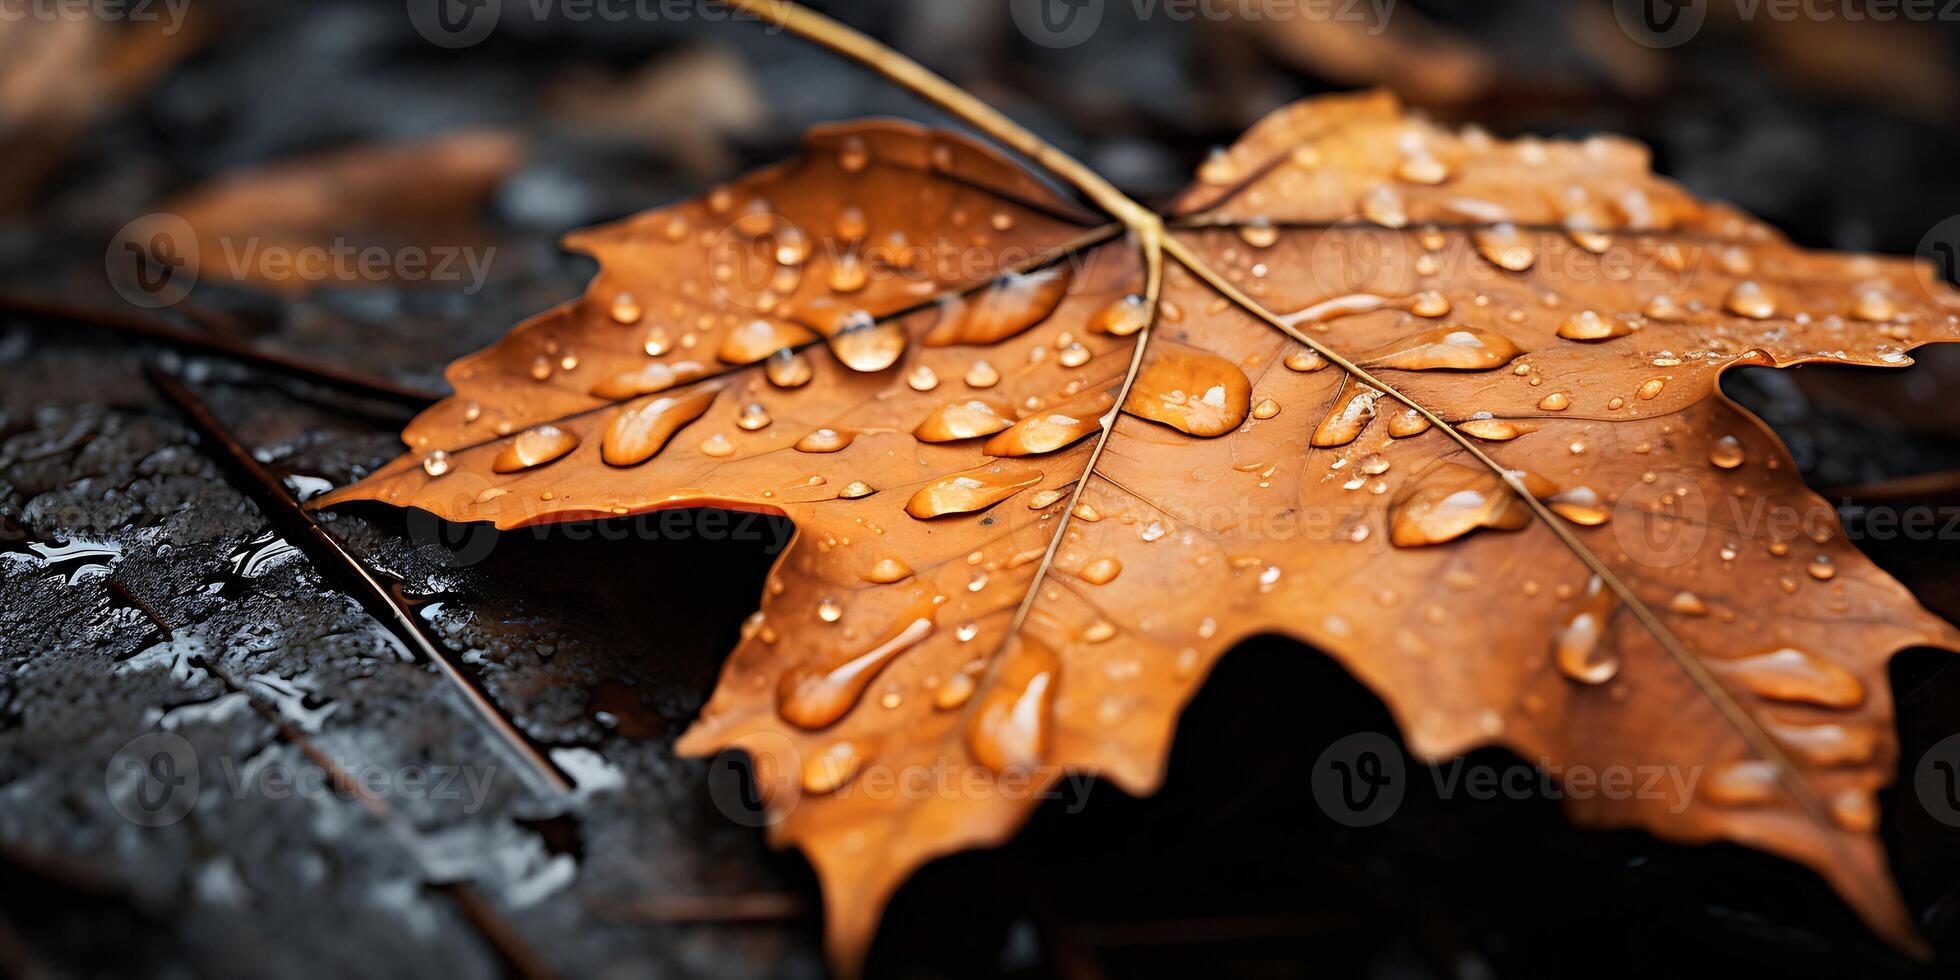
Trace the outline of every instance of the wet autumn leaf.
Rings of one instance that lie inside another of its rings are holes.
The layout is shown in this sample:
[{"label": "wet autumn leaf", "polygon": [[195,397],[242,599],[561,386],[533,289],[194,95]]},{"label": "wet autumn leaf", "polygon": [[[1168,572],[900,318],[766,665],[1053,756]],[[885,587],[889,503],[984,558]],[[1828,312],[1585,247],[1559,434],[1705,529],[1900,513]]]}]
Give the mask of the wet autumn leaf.
[{"label": "wet autumn leaf", "polygon": [[1282,632],[1334,657],[1388,703],[1415,755],[1431,761],[1494,744],[1560,773],[1672,766],[1692,788],[1570,797],[1571,816],[1590,826],[1636,826],[1673,841],[1737,841],[1808,864],[1895,944],[1916,942],[1873,829],[1897,760],[1886,662],[1908,645],[1960,646],[1960,636],[1855,550],[1769,430],[1716,391],[1727,366],[1818,362],[1903,367],[1913,346],[1960,338],[1960,298],[1910,261],[1800,252],[1770,228],[1651,175],[1643,149],[1619,140],[1505,142],[1412,119],[1386,95],[1316,99],[1277,112],[1209,161],[1172,209],[1170,254],[1155,303],[1138,243],[966,138],[882,122],[817,129],[800,158],[686,202],[569,238],[602,263],[590,291],[449,368],[457,392],[408,427],[409,454],[325,501],[376,500],[505,527],[706,504],[784,513],[799,527],[704,712],[679,745],[689,755],[740,746],[755,756],[778,842],[802,847],[823,878],[832,953],[855,964],[897,884],[934,856],[1005,840],[1064,773],[1090,771],[1136,794],[1158,787],[1178,713],[1222,653],[1252,634]]}]

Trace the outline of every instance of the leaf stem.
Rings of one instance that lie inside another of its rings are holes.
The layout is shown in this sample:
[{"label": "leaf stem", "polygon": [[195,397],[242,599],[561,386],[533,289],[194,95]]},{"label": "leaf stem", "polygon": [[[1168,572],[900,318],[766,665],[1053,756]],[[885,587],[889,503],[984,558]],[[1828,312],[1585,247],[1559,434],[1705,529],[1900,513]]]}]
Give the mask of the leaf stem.
[{"label": "leaf stem", "polygon": [[1071,184],[1114,218],[1141,234],[1146,227],[1162,228],[1162,217],[1125,195],[1102,176],[963,89],[880,42],[833,19],[786,0],[720,0],[727,5],[854,60],[961,119]]}]

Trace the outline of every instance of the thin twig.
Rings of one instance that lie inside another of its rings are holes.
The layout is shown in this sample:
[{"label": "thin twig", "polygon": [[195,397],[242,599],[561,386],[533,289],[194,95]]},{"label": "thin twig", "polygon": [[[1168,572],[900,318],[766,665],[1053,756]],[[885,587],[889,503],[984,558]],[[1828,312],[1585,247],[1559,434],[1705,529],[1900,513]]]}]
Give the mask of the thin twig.
[{"label": "thin twig", "polygon": [[1960,470],[1945,470],[1890,479],[1871,483],[1831,487],[1818,491],[1823,496],[1853,504],[1929,498],[1943,496],[1960,492]]},{"label": "thin twig", "polygon": [[105,329],[198,354],[217,356],[262,368],[295,379],[357,396],[420,410],[440,399],[442,395],[328,364],[260,349],[213,334],[188,331],[150,317],[133,314],[92,310],[16,293],[0,292],[0,313],[71,325]]},{"label": "thin twig", "polygon": [[807,916],[812,912],[809,903],[799,894],[760,892],[725,895],[673,896],[655,896],[619,903],[594,903],[595,910],[609,917],[630,919],[637,922],[664,924],[766,922],[790,920]]},{"label": "thin twig", "polygon": [[172,401],[202,435],[205,451],[240,483],[240,489],[255,502],[277,531],[307,555],[323,575],[346,592],[423,661],[432,665],[452,683],[471,710],[522,765],[538,786],[555,795],[571,791],[571,781],[500,711],[479,685],[451,660],[445,649],[429,641],[408,606],[291,497],[284,487],[227,429],[191,390],[170,374],[152,367],[145,369],[149,379],[168,400]]}]

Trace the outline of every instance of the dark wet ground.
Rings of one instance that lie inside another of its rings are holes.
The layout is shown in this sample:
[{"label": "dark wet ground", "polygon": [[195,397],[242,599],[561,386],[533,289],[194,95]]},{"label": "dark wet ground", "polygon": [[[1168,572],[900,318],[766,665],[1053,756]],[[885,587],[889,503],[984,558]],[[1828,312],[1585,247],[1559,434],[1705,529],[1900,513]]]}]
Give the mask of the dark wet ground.
[{"label": "dark wet ground", "polygon": [[[670,746],[706,695],[786,528],[776,523],[630,522],[479,540],[377,508],[334,514],[327,528],[392,583],[445,654],[578,789],[554,795],[468,700],[267,518],[253,494],[143,376],[146,365],[180,372],[234,436],[301,496],[348,480],[396,453],[403,411],[211,358],[186,358],[106,332],[0,313],[0,971],[57,975],[821,975],[813,875],[715,805],[732,798],[722,772]],[[1381,706],[1322,657],[1264,640],[1230,656],[1185,716],[1165,791],[1136,801],[1107,786],[1047,805],[1012,846],[933,864],[897,897],[871,961],[873,975],[1493,977],[1733,972],[1794,976],[1936,976],[1885,951],[1808,872],[1736,847],[1685,849],[1566,826],[1552,802],[1441,800],[1418,779],[1397,819],[1363,831],[1337,826],[1312,804],[1305,776],[1320,748],[1354,730],[1393,730]],[[102,281],[102,244],[121,222],[191,182],[269,157],[474,123],[516,128],[532,152],[488,207],[499,258],[482,294],[362,286],[282,299],[205,282],[193,296],[234,340],[427,388],[442,364],[579,289],[591,266],[554,248],[562,230],[664,202],[788,150],[809,122],[881,112],[932,118],[914,102],[809,47],[738,25],[531,25],[454,56],[416,40],[393,3],[224,7],[228,33],[88,134],[30,207],[0,218],[0,285],[85,307],[123,309]],[[1734,36],[1709,37],[1668,63],[1676,82],[1634,94],[1600,80],[1532,3],[1414,5],[1490,44],[1503,65],[1554,75],[1564,87],[1512,82],[1445,114],[1484,118],[1499,132],[1624,129],[1655,142],[1662,169],[1755,210],[1809,244],[1909,252],[1960,200],[1950,169],[1956,131],[1936,109],[1805,89]],[[1172,190],[1190,162],[1272,104],[1321,89],[1322,82],[1190,29],[1119,24],[1069,56],[1012,41],[987,14],[919,13],[896,3],[837,4],[845,16],[924,56],[1147,195]],[[1746,372],[1729,387],[1779,429],[1814,487],[1864,487],[1845,501],[1854,524],[1887,481],[1960,468],[1960,432],[1945,405],[1960,378],[1960,352],[1939,351],[1908,373]],[[706,141],[706,163],[571,124],[541,92],[667,60],[697,43],[724,48],[773,112]],[[1947,969],[1960,954],[1960,835],[1896,792],[1882,802],[1895,871]],[[1960,677],[1923,651],[1895,669],[1905,761],[1960,726]],[[199,787],[187,815],[154,828],[135,793],[126,742],[158,730],[184,739]],[[1952,542],[1865,539],[1866,550],[1948,618],[1960,618],[1960,557]],[[349,775],[387,792],[281,791],[284,773]],[[1886,501],[1960,514],[1952,486]]]}]

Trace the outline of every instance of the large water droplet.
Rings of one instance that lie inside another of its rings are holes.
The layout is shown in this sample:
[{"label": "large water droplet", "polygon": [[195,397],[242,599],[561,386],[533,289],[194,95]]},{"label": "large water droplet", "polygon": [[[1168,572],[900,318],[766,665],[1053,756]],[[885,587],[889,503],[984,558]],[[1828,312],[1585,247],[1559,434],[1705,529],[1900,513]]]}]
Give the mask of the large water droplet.
[{"label": "large water droplet", "polygon": [[1069,277],[1066,265],[1058,265],[1025,274],[1008,273],[960,305],[953,306],[924,338],[925,345],[934,347],[961,344],[988,344],[1016,335],[1051,315],[1068,292]]},{"label": "large water droplet", "polygon": [[1139,294],[1128,294],[1110,302],[1098,310],[1089,320],[1088,328],[1091,333],[1107,334],[1117,336],[1130,336],[1140,331],[1150,320],[1150,309],[1147,300]]},{"label": "large water droplet", "polygon": [[972,673],[963,670],[953,674],[936,689],[933,696],[934,707],[943,711],[949,711],[961,707],[969,700],[976,689],[977,683]]},{"label": "large water droplet", "polygon": [[1857,290],[1851,312],[1854,318],[1869,322],[1881,322],[1890,320],[1899,315],[1899,306],[1882,287],[1870,286]]},{"label": "large water droplet", "polygon": [[1444,316],[1451,312],[1452,304],[1442,293],[1432,290],[1426,290],[1417,294],[1410,302],[1410,313],[1427,318],[1436,318]]},{"label": "large water droplet", "polygon": [[1485,331],[1455,326],[1444,326],[1409,335],[1362,355],[1360,359],[1367,366],[1416,371],[1437,370],[1459,370],[1472,371],[1491,370],[1509,363],[1523,352],[1504,336]]},{"label": "large water droplet", "polygon": [[579,437],[554,425],[542,424],[523,431],[504,446],[492,463],[492,471],[499,473],[510,473],[545,464],[566,455],[579,445]]},{"label": "large water droplet", "polygon": [[864,755],[863,750],[850,740],[841,740],[825,747],[805,760],[801,776],[803,790],[813,794],[826,794],[838,790],[857,773]]},{"label": "large water droplet", "polygon": [[1590,685],[1604,684],[1618,674],[1619,659],[1600,647],[1612,615],[1618,607],[1618,601],[1612,592],[1603,588],[1601,580],[1595,575],[1590,580],[1584,593],[1563,611],[1553,638],[1554,659],[1562,673],[1573,680]]},{"label": "large water droplet", "polygon": [[984,399],[970,398],[946,403],[937,407],[914,429],[914,435],[923,442],[941,443],[987,436],[1007,428],[1012,424],[1005,416],[1002,408]]},{"label": "large water droplet", "polygon": [[1379,390],[1357,383],[1351,383],[1333,408],[1316,429],[1311,441],[1312,446],[1324,448],[1346,445],[1354,441],[1376,416],[1378,400],[1383,396]]},{"label": "large water droplet", "polygon": [[1528,239],[1513,225],[1506,221],[1473,231],[1473,238],[1480,254],[1493,264],[1508,271],[1521,272],[1530,268],[1536,261],[1536,251]]},{"label": "large water droplet", "polygon": [[1536,426],[1529,423],[1492,418],[1466,420],[1456,426],[1459,431],[1485,441],[1509,441],[1529,432],[1536,431]]},{"label": "large water droplet", "polygon": [[1569,317],[1561,323],[1557,330],[1559,336],[1568,339],[1582,341],[1600,341],[1628,335],[1634,332],[1630,323],[1616,318],[1604,317],[1591,310],[1583,310]]},{"label": "large water droplet", "polygon": [[869,149],[864,139],[856,135],[851,135],[844,138],[839,144],[838,155],[839,166],[848,173],[856,173],[866,169],[871,158]]},{"label": "large water droplet", "polygon": [[1772,717],[1765,720],[1765,727],[1778,742],[1815,765],[1829,767],[1870,763],[1878,756],[1879,731],[1864,725],[1826,724],[1801,724],[1782,722]]},{"label": "large water droplet", "polygon": [[1390,417],[1388,425],[1389,435],[1394,438],[1408,438],[1425,432],[1433,426],[1430,420],[1415,409],[1403,407]]},{"label": "large water droplet", "polygon": [[828,278],[829,285],[833,291],[840,293],[854,292],[864,287],[868,281],[868,274],[865,264],[852,252],[844,252],[835,256],[831,263]]},{"label": "large water droplet", "polygon": [[1019,636],[999,667],[995,681],[976,706],[967,729],[967,744],[976,761],[998,774],[1011,768],[1032,769],[1042,763],[1049,747],[1052,709],[1057,692],[1062,664],[1052,651],[1031,637]]},{"label": "large water droplet", "polygon": [[1228,185],[1240,179],[1241,173],[1239,166],[1230,153],[1222,148],[1214,148],[1198,168],[1197,174],[1200,181],[1206,184],[1217,186]]},{"label": "large water droplet", "polygon": [[703,414],[717,395],[716,391],[710,389],[690,392],[671,397],[646,396],[622,406],[608,426],[602,440],[602,458],[608,465],[629,466],[643,462],[658,453],[680,429]]},{"label": "large water droplet", "polygon": [[1776,315],[1776,302],[1761,285],[1753,281],[1745,280],[1736,284],[1727,295],[1724,306],[1732,313],[1752,319],[1766,319]]},{"label": "large water droplet", "polygon": [[794,446],[797,451],[808,453],[832,453],[840,451],[848,446],[854,441],[855,433],[849,430],[842,430],[830,427],[820,427],[803,436]]},{"label": "large water droplet", "polygon": [[620,373],[595,385],[591,390],[591,395],[610,400],[620,400],[657,392],[701,378],[707,374],[705,366],[697,361],[680,361],[671,363],[653,362],[636,369]]},{"label": "large water droplet", "polygon": [[906,505],[906,510],[912,517],[923,520],[950,514],[968,513],[990,507],[1039,482],[1042,476],[1041,471],[1029,469],[1020,464],[1000,464],[978,468],[931,482],[916,492]]},{"label": "large water droplet", "polygon": [[1597,492],[1589,487],[1579,486],[1558,492],[1547,499],[1547,506],[1557,514],[1574,523],[1584,526],[1597,526],[1605,523],[1611,518],[1611,512]]},{"label": "large water droplet", "polygon": [[1098,406],[1086,406],[1093,410],[1059,410],[1030,415],[988,440],[982,451],[991,457],[1019,457],[1043,454],[1059,450],[1101,429],[1100,415],[1107,410],[1110,399],[1105,395]]},{"label": "large water droplet", "polygon": [[1279,229],[1274,226],[1268,218],[1257,216],[1238,226],[1238,233],[1241,239],[1255,248],[1264,249],[1273,246],[1279,239]]},{"label": "large water droplet", "polygon": [[1729,806],[1743,806],[1763,804],[1773,801],[1778,796],[1779,770],[1774,764],[1764,760],[1749,759],[1728,763],[1714,768],[1701,786],[1701,796],[1709,802]]},{"label": "large water droplet", "polygon": [[765,375],[772,385],[785,389],[799,387],[809,382],[813,376],[811,364],[801,352],[784,348],[768,356],[764,366]]},{"label": "large water droplet", "polygon": [[745,431],[756,431],[766,427],[773,421],[764,406],[758,402],[749,402],[741,410],[736,421],[737,426]]},{"label": "large water droplet", "polygon": [[835,222],[835,231],[838,238],[848,242],[862,240],[868,232],[868,224],[864,211],[854,206],[847,206],[840,211]]},{"label": "large water droplet", "polygon": [[613,320],[623,325],[630,325],[636,323],[641,319],[642,311],[638,303],[631,294],[623,291],[615,295],[609,307],[609,314]]},{"label": "large water droplet", "polygon": [[1710,669],[1741,684],[1762,697],[1796,703],[1805,703],[1837,708],[1851,708],[1863,703],[1865,696],[1864,685],[1855,674],[1834,662],[1804,650],[1787,648],[1728,660],[1708,659],[1706,663]]},{"label": "large water droplet", "polygon": [[1328,366],[1329,362],[1317,352],[1310,349],[1302,349],[1288,354],[1284,359],[1284,366],[1293,371],[1303,373],[1310,373],[1318,371]]},{"label": "large water droplet", "polygon": [[778,712],[785,720],[802,728],[814,730],[828,726],[844,716],[857,702],[872,679],[896,656],[922,640],[932,632],[933,622],[928,616],[922,615],[908,621],[899,629],[870,650],[825,663],[800,665],[784,673],[777,689]]},{"label": "large water droplet", "polygon": [[881,371],[895,363],[907,346],[906,333],[901,325],[893,321],[878,321],[864,310],[845,312],[833,322],[833,331],[828,338],[829,345],[838,360],[853,370],[861,372]]},{"label": "large water droplet", "polygon": [[665,328],[657,325],[648,328],[643,337],[643,350],[649,356],[660,356],[672,349],[673,344],[671,336]]},{"label": "large water droplet", "polygon": [[1710,448],[1709,459],[1712,464],[1723,469],[1733,469],[1742,465],[1746,459],[1746,452],[1738,439],[1732,435],[1723,435]]},{"label": "large water droplet", "polygon": [[1202,351],[1155,351],[1137,375],[1123,408],[1126,412],[1201,437],[1215,437],[1231,431],[1243,423],[1250,410],[1250,383],[1243,371],[1229,361]]},{"label": "large water droplet", "polygon": [[1123,567],[1119,560],[1106,556],[1093,559],[1080,570],[1078,576],[1093,585],[1104,585],[1118,577]]},{"label": "large water droplet", "polygon": [[1516,530],[1529,525],[1533,512],[1498,477],[1487,469],[1440,463],[1427,468],[1404,485],[1390,504],[1391,542],[1399,547],[1415,547],[1448,542],[1480,528]]}]

